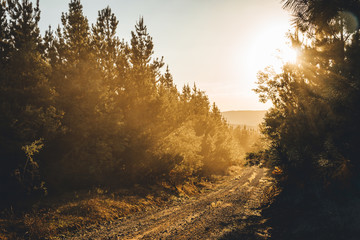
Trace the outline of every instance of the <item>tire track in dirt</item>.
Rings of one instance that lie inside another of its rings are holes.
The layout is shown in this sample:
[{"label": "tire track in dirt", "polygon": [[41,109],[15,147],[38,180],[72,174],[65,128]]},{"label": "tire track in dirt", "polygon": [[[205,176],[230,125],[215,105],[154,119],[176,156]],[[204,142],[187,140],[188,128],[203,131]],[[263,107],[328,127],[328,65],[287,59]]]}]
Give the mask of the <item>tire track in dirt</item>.
[{"label": "tire track in dirt", "polygon": [[[238,176],[230,176],[217,185],[215,189],[210,192],[188,199],[183,202],[173,204],[160,209],[155,209],[151,211],[133,214],[114,223],[105,225],[91,231],[81,231],[70,239],[231,239],[231,232],[243,225],[246,229],[247,224],[247,220],[256,217],[260,217],[260,210],[255,209],[260,207],[261,201],[261,196],[265,188],[272,183],[266,176],[266,169],[255,167],[243,169]],[[266,239],[266,233],[258,233],[259,239]]]}]

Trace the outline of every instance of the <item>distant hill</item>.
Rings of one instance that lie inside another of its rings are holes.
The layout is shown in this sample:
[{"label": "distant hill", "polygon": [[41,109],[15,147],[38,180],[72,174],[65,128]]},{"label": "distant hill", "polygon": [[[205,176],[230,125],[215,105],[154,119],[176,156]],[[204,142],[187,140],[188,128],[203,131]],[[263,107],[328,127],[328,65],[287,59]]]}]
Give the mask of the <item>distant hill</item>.
[{"label": "distant hill", "polygon": [[262,122],[265,115],[266,111],[243,111],[239,110],[241,111],[230,111],[222,112],[222,114],[229,124],[234,125],[246,125],[250,127],[255,127]]}]

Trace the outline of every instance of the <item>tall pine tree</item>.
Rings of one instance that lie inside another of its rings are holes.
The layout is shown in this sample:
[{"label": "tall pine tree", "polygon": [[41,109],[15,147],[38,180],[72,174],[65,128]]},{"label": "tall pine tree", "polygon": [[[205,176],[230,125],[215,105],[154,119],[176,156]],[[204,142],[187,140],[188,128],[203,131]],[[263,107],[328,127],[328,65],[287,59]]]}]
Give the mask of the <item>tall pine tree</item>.
[{"label": "tall pine tree", "polygon": [[[32,159],[32,161],[27,160],[25,154],[22,150],[22,146],[34,144],[41,139],[49,140],[60,127],[60,121],[61,116],[54,106],[54,89],[49,83],[48,78],[51,71],[51,67],[43,56],[41,49],[41,40],[39,32],[38,24],[40,17],[40,11],[37,4],[34,8],[32,3],[27,0],[21,1],[9,1],[1,4],[1,21],[2,28],[1,32],[2,36],[1,43],[1,58],[0,109],[0,138],[1,172],[0,176],[5,179],[1,179],[1,195],[6,197],[9,192],[25,192],[29,193],[39,186],[38,170],[39,164]],[[19,181],[18,190],[14,190],[14,177]],[[12,191],[7,188],[13,188]],[[7,23],[6,18],[10,21]]]}]

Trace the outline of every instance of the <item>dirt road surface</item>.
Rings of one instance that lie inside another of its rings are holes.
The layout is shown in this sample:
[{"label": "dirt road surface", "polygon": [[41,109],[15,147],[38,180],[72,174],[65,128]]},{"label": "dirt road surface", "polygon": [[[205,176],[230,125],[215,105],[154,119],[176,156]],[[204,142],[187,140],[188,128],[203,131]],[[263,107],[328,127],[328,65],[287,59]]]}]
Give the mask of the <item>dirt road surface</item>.
[{"label": "dirt road surface", "polygon": [[252,239],[268,239],[268,229],[266,226],[266,220],[261,217],[261,211],[259,208],[261,204],[263,192],[267,187],[271,185],[271,181],[266,175],[266,169],[255,167],[241,169],[236,175],[226,177],[213,189],[206,190],[201,194],[194,197],[173,202],[167,206],[149,211],[137,213],[112,223],[108,223],[88,230],[79,232],[69,239]]}]

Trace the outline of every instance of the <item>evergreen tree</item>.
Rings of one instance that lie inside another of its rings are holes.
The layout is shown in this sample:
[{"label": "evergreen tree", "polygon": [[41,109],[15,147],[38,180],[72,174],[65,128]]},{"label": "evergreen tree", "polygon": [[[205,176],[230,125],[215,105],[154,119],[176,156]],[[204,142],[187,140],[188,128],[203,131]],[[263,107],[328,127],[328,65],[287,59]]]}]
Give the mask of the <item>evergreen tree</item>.
[{"label": "evergreen tree", "polygon": [[53,146],[62,146],[61,152],[66,153],[57,156],[59,162],[52,167],[55,168],[59,165],[63,168],[62,174],[68,181],[75,176],[77,176],[73,184],[84,184],[91,179],[96,180],[97,171],[97,167],[99,163],[97,149],[99,137],[101,134],[101,115],[102,95],[106,90],[106,85],[104,85],[100,70],[97,66],[96,54],[91,44],[91,33],[87,18],[83,14],[83,7],[79,0],[74,0],[69,3],[69,9],[67,13],[63,13],[61,17],[62,27],[57,29],[56,37],[51,44],[52,48],[47,51],[57,54],[52,58],[53,67],[52,80],[58,93],[57,102],[59,108],[64,111],[64,116],[63,123],[66,128],[67,133],[54,142]]},{"label": "evergreen tree", "polygon": [[97,169],[103,169],[103,171],[99,174],[106,178],[113,176],[109,179],[101,181],[113,184],[118,184],[124,179],[125,175],[123,171],[124,165],[122,158],[123,152],[126,146],[124,128],[124,82],[125,76],[128,66],[127,58],[125,54],[125,44],[119,40],[116,34],[116,29],[119,22],[109,7],[99,11],[97,23],[92,26],[92,41],[91,43],[95,53],[98,71],[100,72],[103,89],[100,96],[99,103],[97,106],[99,123],[99,133],[97,136]]},{"label": "evergreen tree", "polygon": [[[21,2],[17,1],[10,1],[3,3],[1,13],[5,18],[2,18],[2,27],[5,26],[1,31],[2,37],[1,41],[2,45],[1,77],[0,90],[0,133],[1,143],[0,147],[1,163],[1,183],[5,185],[1,187],[1,195],[6,197],[10,192],[21,193],[29,193],[39,186],[38,170],[39,164],[33,160],[28,163],[22,149],[23,146],[30,145],[43,138],[49,140],[60,127],[60,122],[61,114],[54,108],[54,89],[49,83],[48,79],[51,69],[48,63],[42,56],[41,47],[41,39],[39,33],[38,22],[40,18],[40,11],[37,4],[34,8],[31,2],[25,0]],[[12,179],[16,178],[20,184],[17,191],[16,186]],[[9,17],[8,27],[6,27],[6,17]],[[6,5],[6,14],[3,13]],[[11,192],[8,188],[13,188]]]},{"label": "evergreen tree", "polygon": [[272,147],[277,153],[278,160],[276,164],[280,164],[294,180],[311,182],[317,180],[333,181],[341,176],[348,174],[347,170],[357,165],[358,146],[355,140],[359,134],[359,110],[355,105],[360,95],[357,86],[359,85],[358,70],[359,66],[357,61],[358,57],[358,29],[351,29],[344,11],[349,10],[356,12],[360,5],[359,1],[333,1],[329,4],[325,1],[286,1],[285,7],[290,7],[295,13],[299,22],[298,29],[306,31],[308,44],[300,42],[298,35],[294,34],[291,39],[302,50],[298,64],[286,64],[281,74],[265,72],[259,74],[259,87],[257,91],[264,101],[271,100],[275,106],[267,114],[263,128],[264,133],[272,140]]},{"label": "evergreen tree", "polygon": [[129,73],[131,74],[126,81],[125,88],[130,95],[133,94],[135,99],[139,99],[140,102],[145,98],[150,101],[155,97],[156,93],[156,85],[159,80],[160,74],[159,72],[164,64],[162,59],[153,59],[153,43],[152,38],[147,31],[147,28],[144,24],[143,18],[140,18],[135,27],[135,31],[136,32],[132,31],[132,36],[131,41],[130,48],[127,49],[127,53],[129,56],[129,61],[131,65],[131,69]]},{"label": "evergreen tree", "polygon": [[[5,1],[1,1],[0,6],[0,50],[1,66],[0,64],[1,68],[5,63],[7,59],[10,46],[9,32],[8,22],[6,8],[6,3]],[[3,72],[5,70],[1,69],[2,71],[0,72]]]},{"label": "evergreen tree", "polygon": [[121,52],[121,43],[117,37],[115,36],[118,23],[116,16],[112,13],[110,8],[108,7],[99,12],[96,24],[92,26],[93,37],[92,40],[92,44],[95,48],[96,56],[100,69],[102,70],[104,75],[105,83],[110,84],[117,78],[115,65],[118,58],[123,56],[118,56]]}]

